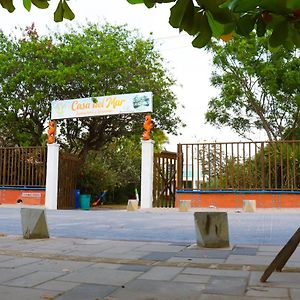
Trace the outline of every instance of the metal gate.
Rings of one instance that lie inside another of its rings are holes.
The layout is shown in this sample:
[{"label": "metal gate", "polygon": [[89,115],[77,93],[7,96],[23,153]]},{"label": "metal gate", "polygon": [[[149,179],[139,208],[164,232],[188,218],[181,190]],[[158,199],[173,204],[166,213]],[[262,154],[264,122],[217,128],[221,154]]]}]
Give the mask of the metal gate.
[{"label": "metal gate", "polygon": [[175,207],[176,178],[177,162],[177,153],[165,151],[154,155],[154,167],[153,174],[154,172],[153,181],[153,207]]},{"label": "metal gate", "polygon": [[59,169],[58,192],[58,200],[57,209],[75,209],[75,194],[76,184],[78,173],[80,161],[77,155],[69,154],[60,152],[59,159]]}]

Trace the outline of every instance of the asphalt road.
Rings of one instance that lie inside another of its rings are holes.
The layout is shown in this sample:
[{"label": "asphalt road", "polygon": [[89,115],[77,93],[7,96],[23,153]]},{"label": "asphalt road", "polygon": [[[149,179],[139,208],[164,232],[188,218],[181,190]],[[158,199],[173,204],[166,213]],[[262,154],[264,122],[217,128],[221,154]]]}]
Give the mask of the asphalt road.
[{"label": "asphalt road", "polygon": [[[71,237],[90,238],[114,240],[128,240],[182,242],[195,243],[196,239],[193,213],[197,210],[192,210],[188,212],[180,212],[176,209],[163,209],[141,210],[133,212],[129,212],[125,210],[112,210],[104,209],[102,210],[46,210],[47,223],[49,228],[50,236],[55,237]],[[253,213],[246,213],[232,210],[228,212],[230,244],[250,244],[281,245],[286,243],[300,225],[300,209],[295,209],[286,210],[280,209],[262,210]],[[11,235],[22,235],[20,207],[6,207],[0,206],[0,233]]]}]

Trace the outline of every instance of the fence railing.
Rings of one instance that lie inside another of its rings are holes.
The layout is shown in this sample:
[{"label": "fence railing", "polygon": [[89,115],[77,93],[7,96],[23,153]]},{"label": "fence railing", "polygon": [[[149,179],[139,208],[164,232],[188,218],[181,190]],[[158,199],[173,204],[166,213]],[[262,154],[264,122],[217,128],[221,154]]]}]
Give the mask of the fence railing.
[{"label": "fence railing", "polygon": [[46,147],[30,147],[26,148],[16,147],[11,147],[7,148],[0,148],[0,186],[33,186],[44,187],[46,180]]},{"label": "fence railing", "polygon": [[221,190],[300,190],[300,140],[295,141],[261,142],[237,142],[215,143],[183,144],[178,144],[178,164],[177,189]]}]

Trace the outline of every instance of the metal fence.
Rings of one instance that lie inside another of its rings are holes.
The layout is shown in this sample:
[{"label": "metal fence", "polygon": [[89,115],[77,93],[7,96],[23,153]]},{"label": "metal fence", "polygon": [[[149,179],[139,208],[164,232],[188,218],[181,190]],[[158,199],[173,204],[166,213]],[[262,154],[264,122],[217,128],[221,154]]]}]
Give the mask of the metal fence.
[{"label": "metal fence", "polygon": [[220,190],[286,190],[295,191],[300,190],[300,140],[295,141],[261,142],[237,142],[215,143],[183,144],[178,144],[178,164],[177,189]]},{"label": "metal fence", "polygon": [[46,147],[30,147],[26,148],[16,147],[11,147],[7,148],[0,148],[0,186],[33,186],[44,187],[46,180]]}]

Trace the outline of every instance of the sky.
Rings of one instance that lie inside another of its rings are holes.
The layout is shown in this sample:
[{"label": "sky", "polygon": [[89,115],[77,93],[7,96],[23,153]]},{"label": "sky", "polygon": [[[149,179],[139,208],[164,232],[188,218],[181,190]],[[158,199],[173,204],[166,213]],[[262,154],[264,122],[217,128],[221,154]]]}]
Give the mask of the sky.
[{"label": "sky", "polygon": [[26,27],[34,22],[39,33],[43,34],[50,30],[64,32],[68,25],[85,24],[89,22],[97,22],[101,24],[105,22],[115,25],[126,25],[131,29],[137,29],[145,38],[152,37],[155,41],[156,48],[165,59],[165,66],[179,83],[173,88],[179,102],[177,114],[187,126],[179,130],[180,136],[169,136],[169,144],[165,145],[166,150],[175,151],[177,143],[193,143],[206,141],[210,142],[217,141],[237,141],[242,140],[228,128],[218,129],[206,124],[204,116],[209,99],[217,95],[218,91],[210,85],[210,77],[213,70],[211,56],[202,49],[195,49],[191,44],[192,39],[186,33],[181,33],[169,25],[168,21],[171,5],[167,4],[159,5],[155,8],[147,9],[143,4],[131,5],[125,0],[72,0],[68,2],[76,16],[72,22],[67,20],[61,23],[53,22],[53,16],[58,0],[51,0],[51,6],[46,10],[40,10],[33,7],[30,13],[26,11],[20,0],[15,0],[16,11],[11,14],[0,8],[0,29],[7,33],[17,34],[16,26]]}]

